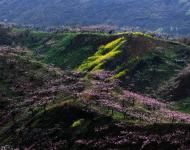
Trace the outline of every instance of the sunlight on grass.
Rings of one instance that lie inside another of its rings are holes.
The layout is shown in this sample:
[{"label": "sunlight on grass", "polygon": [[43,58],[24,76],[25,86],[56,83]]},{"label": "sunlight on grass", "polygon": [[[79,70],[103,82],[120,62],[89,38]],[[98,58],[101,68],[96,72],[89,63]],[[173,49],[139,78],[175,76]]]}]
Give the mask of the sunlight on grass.
[{"label": "sunlight on grass", "polygon": [[88,58],[88,60],[83,63],[82,64],[78,69],[79,71],[92,70],[96,70],[101,69],[101,67],[104,63],[106,61],[118,56],[121,52],[120,49],[123,44],[125,41],[123,37],[121,37],[103,46],[101,46],[95,54],[95,55]]}]

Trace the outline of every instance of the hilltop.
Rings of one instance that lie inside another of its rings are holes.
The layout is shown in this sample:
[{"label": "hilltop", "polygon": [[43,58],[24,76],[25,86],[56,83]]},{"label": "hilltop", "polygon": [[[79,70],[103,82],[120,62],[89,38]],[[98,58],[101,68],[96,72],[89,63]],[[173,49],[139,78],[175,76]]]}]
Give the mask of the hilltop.
[{"label": "hilltop", "polygon": [[137,32],[130,33],[130,32],[110,34],[104,33],[83,33],[79,32],[61,33],[29,32],[30,33],[15,32],[14,35],[17,40],[16,42],[27,47],[32,50],[35,55],[41,57],[41,61],[48,64],[52,64],[65,70],[72,70],[82,72],[94,72],[104,70],[113,72],[113,78],[122,80],[122,83],[127,89],[145,94],[157,94],[156,92],[160,90],[161,86],[166,84],[168,80],[174,77],[189,65],[189,59],[190,55],[189,46],[173,41],[162,39],[156,36]]},{"label": "hilltop", "polygon": [[[74,32],[56,33],[11,29],[6,30],[0,30],[0,97],[0,144],[1,148],[9,149],[13,148],[44,149],[115,149],[113,148],[122,149],[127,147],[130,149],[186,149],[190,146],[188,142],[189,134],[190,112],[182,104],[185,98],[188,103],[188,94],[182,93],[180,89],[189,89],[189,86],[182,84],[187,82],[189,74],[188,70],[190,53],[190,47],[184,44],[166,39],[162,39],[156,36],[137,32],[115,33],[111,34],[94,32]],[[176,78],[182,82],[175,84]],[[170,96],[172,91],[177,95]],[[180,97],[181,93],[184,97]]]}]

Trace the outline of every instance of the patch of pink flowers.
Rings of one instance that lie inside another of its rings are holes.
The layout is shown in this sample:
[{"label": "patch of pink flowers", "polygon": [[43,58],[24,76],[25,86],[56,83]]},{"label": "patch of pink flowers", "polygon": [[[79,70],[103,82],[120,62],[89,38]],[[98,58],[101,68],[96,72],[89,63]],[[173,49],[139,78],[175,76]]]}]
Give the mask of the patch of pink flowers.
[{"label": "patch of pink flowers", "polygon": [[190,115],[175,111],[173,111],[167,108],[167,104],[160,102],[157,100],[153,98],[148,97],[140,95],[136,93],[135,93],[125,90],[124,92],[124,96],[127,98],[133,98],[137,101],[145,105],[146,106],[157,109],[158,110],[167,118],[173,122],[185,122],[190,123]]},{"label": "patch of pink flowers", "polygon": [[125,90],[124,92],[124,96],[127,98],[133,98],[138,101],[146,105],[154,107],[166,107],[166,104],[163,103],[158,101],[159,100],[157,100],[153,98],[148,97],[140,95],[136,93],[135,93]]}]

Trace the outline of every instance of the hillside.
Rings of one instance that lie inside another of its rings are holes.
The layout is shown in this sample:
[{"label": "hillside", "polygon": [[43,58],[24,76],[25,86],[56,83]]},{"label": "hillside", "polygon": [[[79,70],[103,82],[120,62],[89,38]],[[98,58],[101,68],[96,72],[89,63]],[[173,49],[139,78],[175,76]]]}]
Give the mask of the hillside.
[{"label": "hillside", "polygon": [[35,0],[31,1],[25,0],[0,0],[0,20],[3,21],[16,23],[21,24],[27,24],[41,26],[73,25],[83,25],[106,24],[111,24],[121,26],[138,27],[142,29],[163,31],[168,33],[188,35],[190,34],[189,26],[189,22],[190,12],[189,14],[190,5],[188,0],[143,0],[139,1],[133,0],[92,0],[75,0],[71,1],[67,0],[53,0],[55,1],[47,0]]},{"label": "hillside", "polygon": [[65,70],[86,71],[92,71],[92,72],[101,70],[112,71],[114,74],[113,78],[120,79],[125,87],[135,92],[145,93],[154,95],[161,87],[167,81],[182,71],[189,64],[190,50],[188,46],[176,42],[168,41],[146,34],[140,33],[141,32],[129,33],[110,34],[102,33],[59,33],[61,34],[40,33],[32,32],[26,37],[17,32],[16,34],[17,40],[20,39],[20,44],[26,46],[30,49],[32,49],[36,56],[40,56],[44,63],[53,64]]},{"label": "hillside", "polygon": [[[161,39],[154,36],[137,32],[131,33],[116,33],[112,34],[102,33],[82,33],[78,32],[56,33],[29,31],[14,29],[0,30],[0,122],[0,149],[12,149],[16,148],[39,149],[123,149],[127,148],[132,149],[187,149],[190,147],[189,142],[189,135],[190,112],[182,104],[184,98],[188,98],[188,94],[181,93],[180,88],[189,90],[189,86],[182,84],[188,82],[189,73],[188,71],[190,52],[189,46],[173,41]],[[175,85],[176,78],[180,81],[177,87]],[[170,97],[170,91],[174,91],[174,97]],[[185,97],[177,97],[181,94]]]}]

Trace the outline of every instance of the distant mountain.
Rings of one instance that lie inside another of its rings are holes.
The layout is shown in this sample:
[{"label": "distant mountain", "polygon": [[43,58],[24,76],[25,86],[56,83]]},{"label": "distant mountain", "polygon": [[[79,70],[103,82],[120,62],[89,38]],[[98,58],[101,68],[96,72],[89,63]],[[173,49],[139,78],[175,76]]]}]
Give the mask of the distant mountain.
[{"label": "distant mountain", "polygon": [[188,0],[122,0],[61,0],[0,0],[0,20],[5,21],[18,23],[25,24],[30,24],[42,26],[65,25],[72,25],[79,24],[83,25],[100,24],[112,24],[120,26],[141,27],[139,28],[147,29],[163,31],[174,33],[186,34],[190,34],[189,23],[190,25],[190,1]]}]

